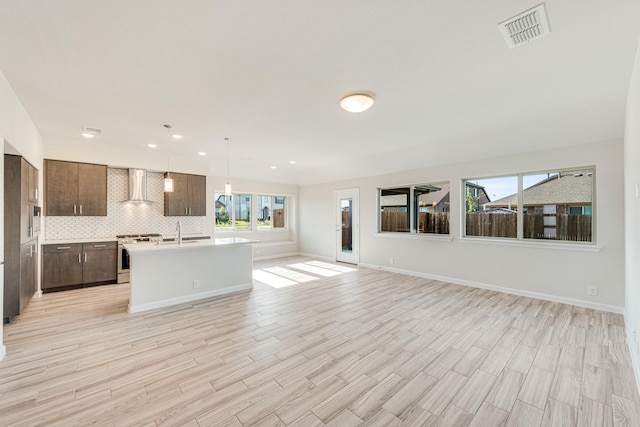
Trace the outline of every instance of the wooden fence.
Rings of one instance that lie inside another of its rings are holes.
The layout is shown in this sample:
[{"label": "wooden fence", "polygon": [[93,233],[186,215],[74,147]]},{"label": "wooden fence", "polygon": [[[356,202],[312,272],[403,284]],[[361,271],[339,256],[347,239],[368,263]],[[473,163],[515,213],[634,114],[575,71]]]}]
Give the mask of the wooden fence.
[{"label": "wooden fence", "polygon": [[[436,213],[420,212],[419,217],[418,232],[423,233],[449,234],[449,213]],[[409,226],[406,212],[390,211],[381,211],[381,231],[390,232],[409,232]]]},{"label": "wooden fence", "polygon": [[[587,242],[592,242],[592,216],[563,214],[552,215],[536,214],[523,214],[523,226],[524,238]],[[466,236],[507,237],[515,238],[517,234],[517,214],[485,213],[480,212],[466,214]],[[419,212],[418,233],[450,234],[449,213],[435,213]],[[406,212],[390,211],[382,211],[381,216],[381,232],[410,232]],[[550,218],[552,224],[555,217],[555,226],[544,226],[544,217]],[[343,243],[345,238],[345,229],[343,229]]]},{"label": "wooden fence", "polygon": [[284,213],[284,209],[274,209],[272,213],[273,228],[284,228],[285,217]]},{"label": "wooden fence", "polygon": [[[554,215],[534,214],[523,214],[523,230],[524,238],[592,242],[592,215],[581,215],[559,214]],[[470,213],[466,215],[466,236],[509,237],[515,238],[517,234],[517,215],[501,213],[478,213]],[[552,224],[555,217],[555,226],[551,225],[545,226],[544,221],[545,217],[549,219]]]},{"label": "wooden fence", "polygon": [[352,239],[351,222],[349,217],[350,211],[342,211],[342,237],[341,245],[343,249],[352,250]]}]

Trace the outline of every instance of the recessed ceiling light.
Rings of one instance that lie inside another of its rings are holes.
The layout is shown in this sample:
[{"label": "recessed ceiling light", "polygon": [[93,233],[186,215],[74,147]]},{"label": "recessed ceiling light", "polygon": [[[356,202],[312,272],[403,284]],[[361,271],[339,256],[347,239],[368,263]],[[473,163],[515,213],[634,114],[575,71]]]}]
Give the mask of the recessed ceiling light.
[{"label": "recessed ceiling light", "polygon": [[178,140],[183,138],[183,136],[179,134],[172,133],[171,136],[174,139]]},{"label": "recessed ceiling light", "polygon": [[82,130],[81,135],[86,138],[92,138],[101,134],[101,130],[100,129],[92,128],[84,128],[83,126]]},{"label": "recessed ceiling light", "polygon": [[278,166],[272,166],[269,168],[274,169],[278,168],[276,167]]},{"label": "recessed ceiling light", "polygon": [[296,161],[292,160],[288,162],[290,163],[288,164],[292,164],[292,165],[296,163]]},{"label": "recessed ceiling light", "polygon": [[206,154],[206,152],[198,152],[197,154],[201,156],[205,156]]},{"label": "recessed ceiling light", "polygon": [[340,101],[340,106],[345,110],[349,112],[357,113],[362,112],[370,108],[374,104],[374,100],[373,95],[366,93],[355,93],[344,96]]},{"label": "recessed ceiling light", "polygon": [[151,143],[146,145],[150,148],[157,148],[157,144],[153,144]]}]

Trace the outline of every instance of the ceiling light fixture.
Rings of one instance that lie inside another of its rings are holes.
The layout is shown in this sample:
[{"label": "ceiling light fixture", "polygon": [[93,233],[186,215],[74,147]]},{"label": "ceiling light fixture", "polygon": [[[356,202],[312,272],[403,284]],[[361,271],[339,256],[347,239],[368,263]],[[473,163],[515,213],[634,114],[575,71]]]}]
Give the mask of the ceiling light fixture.
[{"label": "ceiling light fixture", "polygon": [[277,166],[272,166],[269,168],[273,169],[277,169]]},{"label": "ceiling light fixture", "polygon": [[224,188],[224,192],[225,196],[231,196],[232,192],[232,188],[229,179],[230,170],[229,166],[230,150],[230,138],[226,137],[225,140],[227,143],[227,181]]},{"label": "ceiling light fixture", "polygon": [[174,180],[170,176],[170,153],[171,125],[165,124],[163,125],[167,130],[167,171],[165,175],[164,182],[164,192],[174,192]]},{"label": "ceiling light fixture", "polygon": [[157,148],[157,144],[153,144],[151,143],[146,145],[150,148]]},{"label": "ceiling light fixture", "polygon": [[292,160],[288,162],[290,163],[289,164],[293,165],[296,164],[296,161]]},{"label": "ceiling light fixture", "polygon": [[362,112],[370,108],[374,103],[374,98],[372,94],[362,92],[354,93],[344,96],[340,101],[340,107],[349,112],[357,113]]},{"label": "ceiling light fixture", "polygon": [[196,153],[201,156],[205,156],[206,154],[206,152],[201,152],[203,151]]},{"label": "ceiling light fixture", "polygon": [[81,135],[86,138],[93,138],[101,134],[101,130],[100,129],[92,128],[88,128],[82,127],[82,130]]},{"label": "ceiling light fixture", "polygon": [[172,133],[171,136],[174,139],[179,140],[183,138],[183,136],[179,134]]}]

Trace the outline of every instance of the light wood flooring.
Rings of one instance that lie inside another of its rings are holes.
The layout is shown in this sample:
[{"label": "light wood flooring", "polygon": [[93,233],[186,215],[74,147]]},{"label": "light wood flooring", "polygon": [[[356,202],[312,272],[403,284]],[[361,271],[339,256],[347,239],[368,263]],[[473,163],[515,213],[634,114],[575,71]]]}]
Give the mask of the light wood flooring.
[{"label": "light wood flooring", "polygon": [[275,283],[276,289],[254,280],[254,290],[137,314],[127,314],[129,285],[114,285],[49,294],[33,301],[22,316],[3,330],[8,353],[0,365],[0,426],[108,425],[129,426],[177,425],[198,426],[474,426],[640,426],[640,405],[621,315],[362,268],[347,271],[346,266],[297,257],[255,263],[262,280]]}]

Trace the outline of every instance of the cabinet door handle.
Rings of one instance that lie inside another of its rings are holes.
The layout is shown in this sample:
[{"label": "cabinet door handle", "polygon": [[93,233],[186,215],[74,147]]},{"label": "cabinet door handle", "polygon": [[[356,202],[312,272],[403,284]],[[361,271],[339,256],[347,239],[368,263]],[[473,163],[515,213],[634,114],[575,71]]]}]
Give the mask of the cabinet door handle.
[{"label": "cabinet door handle", "polygon": [[74,203],[73,210],[74,215],[77,214],[76,210],[76,206]]},{"label": "cabinet door handle", "polygon": [[64,246],[60,247],[57,247],[57,250],[63,250],[70,249],[70,246]]},{"label": "cabinet door handle", "polygon": [[84,206],[80,205],[79,206],[80,215],[84,214],[83,213],[83,211],[82,207]]},{"label": "cabinet door handle", "polygon": [[84,256],[84,261],[86,264],[87,260],[87,254],[85,251]]},{"label": "cabinet door handle", "polygon": [[101,244],[99,245],[93,245],[94,248],[99,248],[106,247],[106,245],[105,244]]},{"label": "cabinet door handle", "polygon": [[79,252],[78,255],[78,262],[81,263],[82,262],[81,258],[81,254]]},{"label": "cabinet door handle", "polygon": [[189,215],[192,215],[192,208],[189,208]]},{"label": "cabinet door handle", "polygon": [[188,209],[189,208],[185,207],[185,215],[188,215]]}]

